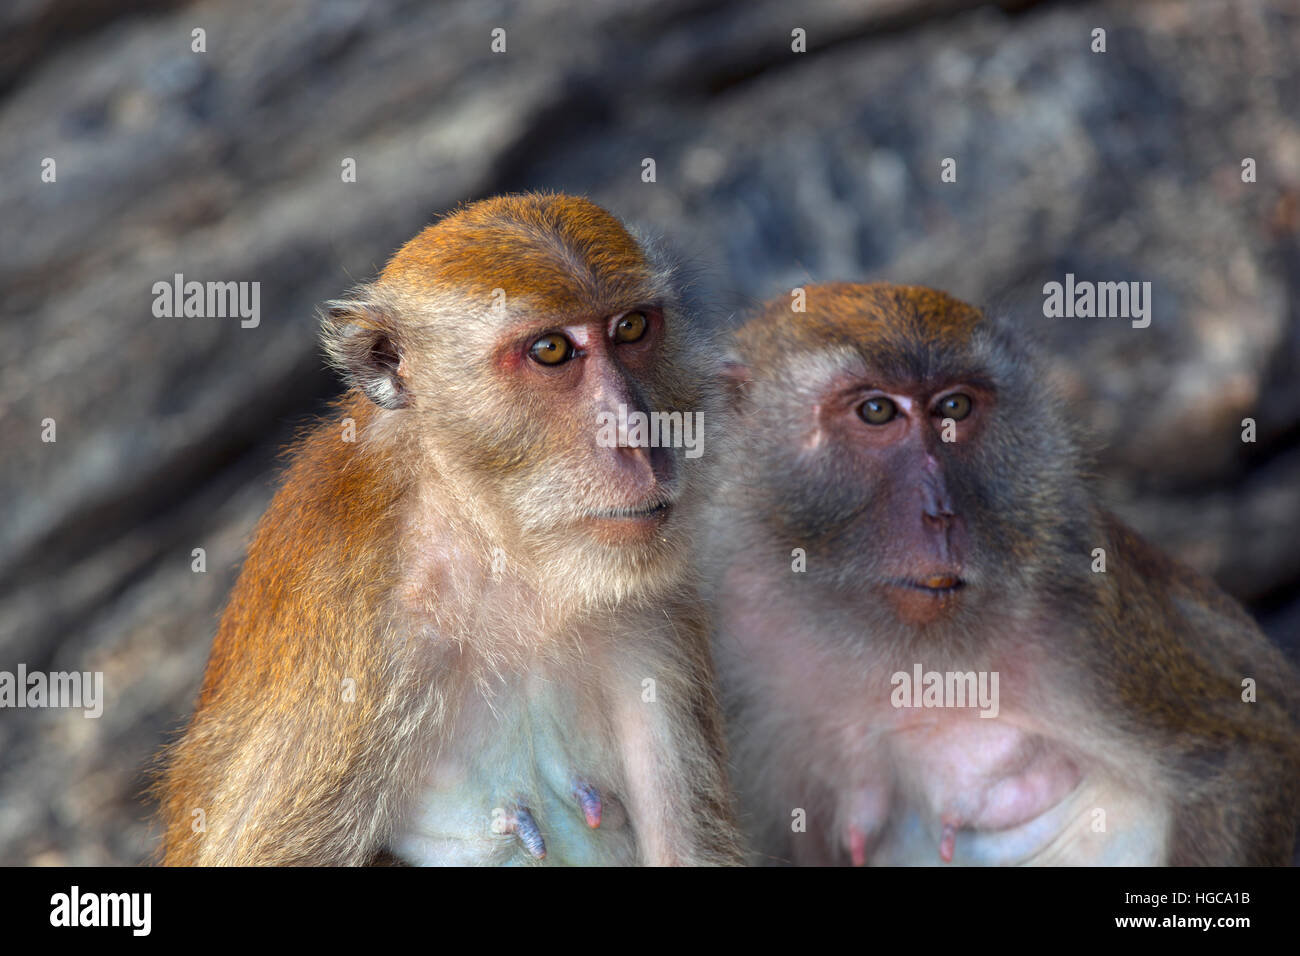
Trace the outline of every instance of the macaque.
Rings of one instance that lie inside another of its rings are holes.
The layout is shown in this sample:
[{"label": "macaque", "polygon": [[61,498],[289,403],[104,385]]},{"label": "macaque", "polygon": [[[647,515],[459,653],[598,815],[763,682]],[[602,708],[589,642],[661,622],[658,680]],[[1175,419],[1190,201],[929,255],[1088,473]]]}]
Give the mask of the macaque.
[{"label": "macaque", "polygon": [[1239,605],[1210,583],[1144,541],[1100,505],[1065,410],[1016,329],[938,291],[880,283],[808,287],[805,313],[778,299],[737,331],[739,423],[709,537],[717,570],[715,650],[743,819],[762,861],[810,865],[1193,864],[1283,864],[1291,861],[1300,813],[1300,749],[1297,675]]},{"label": "macaque", "polygon": [[[325,349],[350,386],[334,415],[303,438],[258,529],[216,635],[195,714],[169,755],[160,785],[167,864],[710,865],[742,862],[692,542],[711,482],[702,453],[682,449],[681,422],[702,422],[726,408],[713,333],[688,295],[681,268],[590,201],[563,195],[531,194],[488,199],[459,209],[406,242],[372,283],[327,306],[323,319]],[[661,413],[661,428],[651,436],[634,422]]]}]

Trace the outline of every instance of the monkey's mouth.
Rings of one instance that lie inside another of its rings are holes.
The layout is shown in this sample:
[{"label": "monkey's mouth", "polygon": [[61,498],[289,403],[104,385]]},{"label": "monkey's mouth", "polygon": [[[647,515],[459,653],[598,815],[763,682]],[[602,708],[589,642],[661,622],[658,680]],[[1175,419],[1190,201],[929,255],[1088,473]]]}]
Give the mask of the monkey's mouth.
[{"label": "monkey's mouth", "polygon": [[597,540],[611,546],[644,546],[663,536],[665,526],[673,509],[673,502],[656,499],[639,505],[595,510],[587,512],[582,521],[585,530]]},{"label": "monkey's mouth", "polygon": [[599,520],[623,520],[632,521],[653,520],[658,521],[666,518],[671,510],[672,504],[666,501],[658,501],[643,506],[608,509],[589,513],[589,517]]},{"label": "monkey's mouth", "polygon": [[922,626],[933,623],[954,612],[959,603],[958,595],[966,585],[965,581],[955,574],[948,572],[937,572],[914,577],[899,577],[886,582],[885,595],[901,619],[913,625]]},{"label": "monkey's mouth", "polygon": [[892,580],[888,583],[894,587],[905,588],[939,597],[952,595],[966,586],[966,582],[955,574],[933,574],[918,578],[900,578]]}]

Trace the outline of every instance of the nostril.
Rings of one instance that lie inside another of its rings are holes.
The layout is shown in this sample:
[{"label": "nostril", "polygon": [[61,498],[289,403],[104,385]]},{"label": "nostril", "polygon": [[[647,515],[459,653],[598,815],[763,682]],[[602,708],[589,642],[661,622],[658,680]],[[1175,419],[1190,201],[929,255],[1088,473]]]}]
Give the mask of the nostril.
[{"label": "nostril", "polygon": [[615,449],[616,457],[623,469],[628,471],[639,477],[646,475],[653,475],[654,470],[651,449],[642,446],[622,445]]},{"label": "nostril", "polygon": [[619,445],[616,449],[617,453],[621,458],[633,460],[649,464],[650,456],[649,449],[639,445]]}]

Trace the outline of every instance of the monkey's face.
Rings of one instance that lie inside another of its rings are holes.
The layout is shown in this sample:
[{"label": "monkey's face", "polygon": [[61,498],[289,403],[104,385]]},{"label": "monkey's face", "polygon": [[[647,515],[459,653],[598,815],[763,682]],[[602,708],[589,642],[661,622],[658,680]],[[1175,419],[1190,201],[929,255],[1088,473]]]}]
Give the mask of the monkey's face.
[{"label": "monkey's face", "polygon": [[389,408],[444,482],[460,493],[509,567],[526,572],[559,605],[607,603],[660,592],[684,575],[689,529],[696,523],[698,468],[708,457],[704,427],[715,409],[715,352],[684,297],[675,272],[603,209],[572,197],[523,196],[479,203],[429,228],[399,252],[370,293],[378,316],[355,365],[367,370],[356,383]]},{"label": "monkey's face", "polygon": [[507,519],[506,535],[528,563],[546,577],[552,567],[557,573],[548,585],[584,602],[620,600],[637,591],[655,591],[680,573],[699,502],[696,472],[704,427],[712,413],[703,370],[684,363],[681,331],[672,326],[688,319],[662,299],[651,298],[634,305],[599,310],[593,315],[555,315],[508,324],[476,347],[477,358],[465,357],[471,379],[490,384],[473,403],[445,383],[429,401],[429,423],[458,450],[458,464]]},{"label": "monkey's face", "polygon": [[810,288],[809,313],[798,336],[780,328],[790,315],[765,314],[740,336],[754,374],[746,417],[753,446],[745,452],[763,464],[748,477],[758,490],[766,527],[785,547],[806,549],[808,581],[857,609],[912,628],[952,624],[1029,593],[1031,580],[1065,535],[1075,463],[1070,441],[1025,359],[975,311],[938,293],[884,285]]}]

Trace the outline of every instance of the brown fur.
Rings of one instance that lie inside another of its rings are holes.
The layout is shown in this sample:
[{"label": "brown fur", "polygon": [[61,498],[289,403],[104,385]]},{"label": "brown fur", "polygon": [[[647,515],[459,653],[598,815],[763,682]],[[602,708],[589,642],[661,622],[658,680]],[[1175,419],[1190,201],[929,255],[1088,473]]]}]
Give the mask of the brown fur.
[{"label": "brown fur", "polygon": [[[601,773],[605,799],[628,805],[640,863],[732,863],[739,859],[707,641],[689,558],[689,530],[708,480],[707,472],[679,459],[682,490],[666,531],[644,546],[601,546],[578,536],[571,523],[584,507],[621,500],[621,451],[594,448],[592,411],[616,397],[651,407],[717,410],[707,331],[685,297],[677,268],[586,199],[530,193],[464,207],[421,233],[396,253],[375,283],[328,307],[324,325],[327,350],[354,386],[333,416],[303,440],[258,530],[218,631],[194,716],[171,752],[160,784],[167,864],[357,864],[388,858],[419,794],[441,765],[475,768],[464,789],[452,793],[473,820],[455,834],[476,859],[511,859],[511,837],[491,833],[491,810],[503,800],[540,797],[541,773],[528,765],[533,745],[581,755],[575,774]],[[546,378],[519,356],[518,343],[547,328],[589,321],[635,306],[655,306],[665,317],[651,358],[630,350],[587,360],[581,378]],[[517,696],[541,684],[596,715],[585,725]],[[657,680],[659,703],[646,706],[637,695],[646,676]],[[631,733],[639,743],[635,768],[618,747]],[[504,317],[487,300],[500,287],[510,296]],[[514,715],[523,738],[498,727],[495,715]],[[347,418],[355,421],[356,443],[339,441]],[[343,701],[344,680],[355,681],[355,701]],[[206,829],[192,828],[195,810],[204,811]],[[605,853],[597,831],[589,852]]]}]

